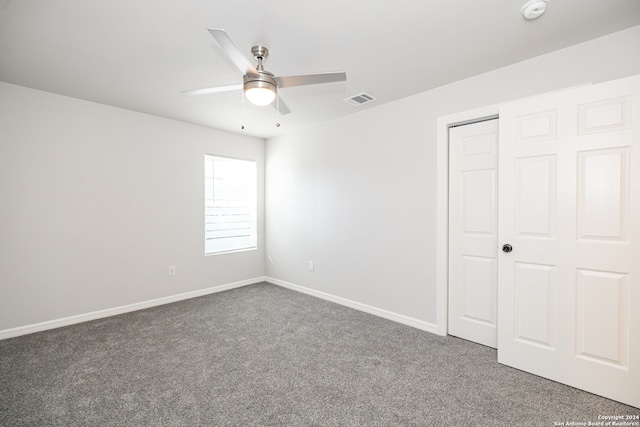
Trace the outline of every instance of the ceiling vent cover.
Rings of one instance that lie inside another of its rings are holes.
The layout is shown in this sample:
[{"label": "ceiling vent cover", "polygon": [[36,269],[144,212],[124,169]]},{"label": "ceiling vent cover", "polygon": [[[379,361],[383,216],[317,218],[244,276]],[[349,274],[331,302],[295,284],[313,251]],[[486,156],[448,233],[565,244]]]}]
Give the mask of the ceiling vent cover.
[{"label": "ceiling vent cover", "polygon": [[358,106],[375,101],[377,98],[372,95],[365,92],[362,92],[362,93],[352,96],[348,98],[344,99],[344,101],[353,106]]}]

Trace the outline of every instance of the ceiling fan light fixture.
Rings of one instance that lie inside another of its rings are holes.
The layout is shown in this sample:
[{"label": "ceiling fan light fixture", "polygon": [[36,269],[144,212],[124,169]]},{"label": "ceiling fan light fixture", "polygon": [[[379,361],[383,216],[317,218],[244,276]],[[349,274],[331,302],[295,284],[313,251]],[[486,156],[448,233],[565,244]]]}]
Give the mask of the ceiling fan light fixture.
[{"label": "ceiling fan light fixture", "polygon": [[245,81],[244,86],[244,92],[248,100],[253,104],[257,106],[265,106],[270,104],[275,100],[277,90],[275,84],[265,80],[259,79],[254,79],[256,80]]}]

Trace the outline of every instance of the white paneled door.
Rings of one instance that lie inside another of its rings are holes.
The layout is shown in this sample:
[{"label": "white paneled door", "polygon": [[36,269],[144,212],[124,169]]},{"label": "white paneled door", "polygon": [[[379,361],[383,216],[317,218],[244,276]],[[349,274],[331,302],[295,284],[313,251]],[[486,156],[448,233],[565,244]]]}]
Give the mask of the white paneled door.
[{"label": "white paneled door", "polygon": [[512,252],[498,251],[498,361],[505,364],[640,408],[640,76],[615,81],[532,98],[503,105],[500,110],[498,245],[511,244]]},{"label": "white paneled door", "polygon": [[496,348],[497,344],[497,213],[498,119],[451,128],[449,132],[450,149],[449,184],[449,316],[448,324],[449,334]]}]

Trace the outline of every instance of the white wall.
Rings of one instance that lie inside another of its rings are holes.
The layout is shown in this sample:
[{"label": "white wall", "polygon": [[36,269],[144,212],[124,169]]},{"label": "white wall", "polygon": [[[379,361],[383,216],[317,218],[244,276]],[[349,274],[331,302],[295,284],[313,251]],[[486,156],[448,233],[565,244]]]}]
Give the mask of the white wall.
[{"label": "white wall", "polygon": [[[264,278],[263,224],[264,140],[215,130],[12,85],[0,82],[0,332],[25,326],[233,283]],[[203,167],[205,153],[253,159],[258,163],[259,187],[259,250],[204,257],[204,210]],[[176,265],[177,275],[170,278],[167,273],[168,265]]]},{"label": "white wall", "polygon": [[[0,83],[0,332],[84,314],[262,278],[265,274],[278,283],[296,286],[385,314],[436,330],[436,157],[437,117],[587,82],[598,82],[640,73],[640,26],[625,31],[319,125],[314,128],[266,141],[266,228],[263,222],[263,198],[259,199],[259,251],[204,257],[203,252],[203,154],[210,153],[258,160],[260,177],[264,171],[264,141],[16,86]],[[177,275],[169,279],[166,266],[177,265]],[[307,271],[308,260],[315,260],[315,272]]]},{"label": "white wall", "polygon": [[[640,26],[426,92],[415,96],[367,110],[296,133],[269,139],[266,148],[267,276],[277,282],[332,297],[338,297],[349,303],[415,320],[425,328],[434,330],[437,323],[436,248],[436,162],[437,119],[441,116],[589,82],[595,83],[640,73]],[[308,260],[315,260],[315,271],[307,271]]]}]

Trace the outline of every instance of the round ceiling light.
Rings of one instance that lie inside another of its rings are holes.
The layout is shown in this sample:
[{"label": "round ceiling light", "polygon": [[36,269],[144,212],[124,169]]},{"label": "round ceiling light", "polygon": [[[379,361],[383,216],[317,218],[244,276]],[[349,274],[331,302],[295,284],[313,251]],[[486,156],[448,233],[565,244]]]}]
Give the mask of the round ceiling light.
[{"label": "round ceiling light", "polygon": [[272,88],[268,87],[260,87],[252,82],[245,87],[245,94],[248,100],[253,104],[257,106],[263,106],[271,104],[275,98],[275,92]]},{"label": "round ceiling light", "polygon": [[522,6],[521,11],[524,17],[529,20],[537,18],[542,15],[545,11],[548,4],[548,0],[529,0]]}]

